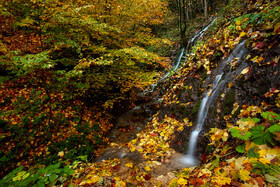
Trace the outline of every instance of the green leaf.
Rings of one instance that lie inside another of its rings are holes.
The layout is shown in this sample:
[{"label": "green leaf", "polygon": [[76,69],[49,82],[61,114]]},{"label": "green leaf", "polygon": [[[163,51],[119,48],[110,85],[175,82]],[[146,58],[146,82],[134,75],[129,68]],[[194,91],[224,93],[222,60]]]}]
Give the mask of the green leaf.
[{"label": "green leaf", "polygon": [[236,147],[236,151],[240,153],[245,153],[245,144],[241,144],[243,145],[239,145]]},{"label": "green leaf", "polygon": [[272,133],[276,132],[280,132],[280,125],[276,124],[277,125],[273,125],[268,128],[268,131]]},{"label": "green leaf", "polygon": [[77,158],[81,159],[82,161],[86,161],[87,159],[87,155],[83,155],[85,156],[78,156]]},{"label": "green leaf", "polygon": [[278,184],[279,185],[280,184],[280,180],[277,178],[268,174],[265,174],[265,177],[267,181],[274,184]]},{"label": "green leaf", "polygon": [[252,134],[251,141],[259,145],[268,144],[274,145],[275,143],[274,144],[273,134],[271,132],[267,131],[265,133],[265,127],[263,126],[258,126],[251,128],[250,131]]},{"label": "green leaf", "polygon": [[26,171],[22,171],[20,172],[11,180],[16,181],[23,180],[27,178],[27,177],[31,174],[26,172]]},{"label": "green leaf", "polygon": [[219,165],[220,161],[220,157],[218,155],[214,161],[212,161],[212,164],[209,168],[209,170],[212,170]]},{"label": "green leaf", "polygon": [[58,178],[58,175],[54,174],[52,174],[49,178],[52,183]]},{"label": "green leaf", "polygon": [[21,172],[24,168],[25,167],[21,166],[15,169],[4,178],[5,181],[8,181],[12,179],[17,173]]},{"label": "green leaf", "polygon": [[64,173],[68,175],[72,175],[76,172],[72,169],[68,167],[70,166],[69,165],[65,166],[64,171]]},{"label": "green leaf", "polygon": [[259,156],[259,154],[254,151],[254,148],[251,148],[248,152],[248,157],[258,158]]},{"label": "green leaf", "polygon": [[239,139],[243,140],[247,140],[252,136],[251,132],[246,132],[246,131],[244,132],[240,130],[233,128],[231,128],[230,131],[233,137],[239,138]]},{"label": "green leaf", "polygon": [[261,113],[261,116],[266,119],[270,121],[275,121],[275,119],[280,120],[280,115],[273,112],[270,112],[269,111]]},{"label": "green leaf", "polygon": [[243,118],[239,120],[244,121],[252,121],[256,123],[260,122],[260,119],[258,118],[252,118],[248,117],[250,118]]}]

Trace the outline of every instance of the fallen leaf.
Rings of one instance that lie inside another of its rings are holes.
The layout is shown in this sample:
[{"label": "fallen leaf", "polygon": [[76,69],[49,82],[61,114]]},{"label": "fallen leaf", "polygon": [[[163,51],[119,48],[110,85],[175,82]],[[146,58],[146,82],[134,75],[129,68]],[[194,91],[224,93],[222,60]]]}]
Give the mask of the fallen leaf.
[{"label": "fallen leaf", "polygon": [[145,169],[147,171],[151,171],[151,168],[148,166],[146,166]]},{"label": "fallen leaf", "polygon": [[177,184],[182,185],[187,185],[188,184],[187,180],[186,180],[183,178],[179,178],[179,181],[178,179]]},{"label": "fallen leaf", "polygon": [[58,154],[58,156],[63,157],[64,156],[64,152],[62,151],[61,150]]},{"label": "fallen leaf", "polygon": [[241,32],[239,36],[242,37],[246,35],[248,35],[244,32]]},{"label": "fallen leaf", "polygon": [[246,181],[251,179],[250,172],[244,169],[242,169],[241,171],[240,169],[239,175],[241,176],[239,176],[241,180]]},{"label": "fallen leaf", "polygon": [[241,72],[242,75],[246,74],[250,72],[250,67],[246,67],[248,68],[243,69]]},{"label": "fallen leaf", "polygon": [[133,163],[127,163],[124,165],[130,168],[134,167],[133,166]]}]

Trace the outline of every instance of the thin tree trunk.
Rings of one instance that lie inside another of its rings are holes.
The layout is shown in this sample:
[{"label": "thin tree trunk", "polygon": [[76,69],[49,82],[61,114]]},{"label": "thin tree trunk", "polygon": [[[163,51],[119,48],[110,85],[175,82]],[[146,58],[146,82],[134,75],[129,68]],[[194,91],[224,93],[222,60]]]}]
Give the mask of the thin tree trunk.
[{"label": "thin tree trunk", "polygon": [[204,13],[205,21],[208,17],[208,9],[207,0],[204,0]]},{"label": "thin tree trunk", "polygon": [[182,20],[181,31],[181,35],[183,46],[186,46],[187,45],[186,36],[186,29],[187,15],[186,16],[187,12],[186,12],[188,8],[187,5],[186,0],[183,0],[182,5]]}]

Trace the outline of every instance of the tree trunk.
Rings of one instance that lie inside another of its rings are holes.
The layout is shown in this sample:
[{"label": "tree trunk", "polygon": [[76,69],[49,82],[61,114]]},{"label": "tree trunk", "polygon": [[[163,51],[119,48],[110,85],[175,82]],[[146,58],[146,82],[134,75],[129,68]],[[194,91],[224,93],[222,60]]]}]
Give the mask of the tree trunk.
[{"label": "tree trunk", "polygon": [[208,11],[207,0],[204,0],[204,13],[205,21],[208,17]]},{"label": "tree trunk", "polygon": [[188,15],[186,0],[176,0],[177,8],[178,8],[179,18],[179,24],[180,34],[183,46],[187,45],[186,44],[186,33],[185,35],[186,29],[186,23]]}]

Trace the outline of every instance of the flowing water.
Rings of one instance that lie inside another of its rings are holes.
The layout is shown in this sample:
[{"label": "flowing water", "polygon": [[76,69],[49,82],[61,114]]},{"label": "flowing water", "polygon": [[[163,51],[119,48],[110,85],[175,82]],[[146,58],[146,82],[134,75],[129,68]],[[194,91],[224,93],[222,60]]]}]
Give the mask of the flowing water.
[{"label": "flowing water", "polygon": [[[196,45],[196,42],[201,39],[204,34],[209,28],[216,20],[215,18],[214,20],[199,32],[194,35],[191,39],[189,39],[186,49],[186,51],[184,47],[179,50],[176,56],[174,64],[176,64],[172,67],[175,67],[171,70],[174,72],[178,69],[180,63],[183,55],[184,55],[184,52],[189,53],[192,46]],[[160,79],[159,79],[157,83],[152,85],[151,84],[151,89],[149,90],[146,89],[144,93],[153,92],[156,87],[158,84],[160,82],[167,78],[170,74],[170,72],[168,72]]]},{"label": "flowing water", "polygon": [[[177,54],[175,60],[174,67],[172,71],[175,72],[178,68],[181,60],[184,53],[184,48],[181,48]],[[151,86],[151,90],[145,90],[145,93],[152,92],[153,92],[156,87],[158,84],[160,82],[167,78],[170,74],[170,72],[168,72],[160,79],[159,79],[157,83],[152,85]]]},{"label": "flowing water", "polygon": [[[195,127],[190,136],[187,155],[186,155],[182,158],[182,162],[187,165],[189,166],[193,166],[198,164],[198,160],[195,157],[195,153],[197,145],[198,138],[208,113],[209,108],[212,104],[213,100],[219,96],[220,91],[228,81],[232,80],[248,65],[245,63],[239,62],[246,56],[247,52],[245,41],[243,41],[235,47],[235,48],[228,58],[224,60],[221,64],[217,69],[217,73],[213,82],[211,89],[204,94],[205,95],[201,102],[198,114],[197,122]],[[234,60],[234,58],[238,60],[235,62],[237,66],[235,70],[224,73],[224,70],[227,64]]]},{"label": "flowing water", "polygon": [[212,22],[199,32],[197,32],[189,41],[188,39],[188,43],[186,49],[189,53],[191,49],[191,47],[196,45],[197,41],[199,41],[207,30],[208,30],[211,25],[214,25],[212,24],[216,21],[216,17]]},{"label": "flowing water", "polygon": [[[160,101],[156,98],[150,98],[150,102],[145,102],[141,104],[121,115],[117,117],[116,123],[109,136],[112,141],[118,143],[122,142],[126,142],[134,138],[134,136],[144,128],[147,123],[151,118],[151,117],[158,108]],[[110,158],[121,158],[128,157],[131,159],[135,158],[139,159],[141,157],[136,156],[129,152],[129,150],[124,148],[108,148],[103,154],[98,157],[96,161],[104,160]],[[182,58],[184,53],[188,51],[184,49],[186,48],[181,48],[178,52],[174,61],[174,65],[172,71],[175,72],[178,68],[180,64]],[[208,28],[212,25],[214,21],[213,21],[201,31],[193,36],[190,40],[192,44],[195,44],[197,39],[200,39]],[[153,92],[159,82],[160,82],[167,78],[171,74],[168,71],[157,83],[152,85],[150,90],[145,90],[145,92],[140,94],[141,97],[146,98],[145,93]],[[127,129],[132,128],[128,131],[132,133],[125,133],[118,130],[120,129]]]}]

